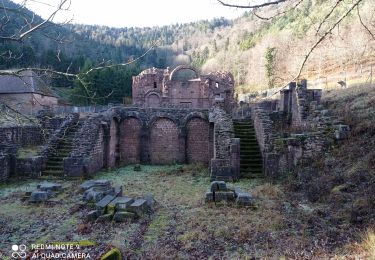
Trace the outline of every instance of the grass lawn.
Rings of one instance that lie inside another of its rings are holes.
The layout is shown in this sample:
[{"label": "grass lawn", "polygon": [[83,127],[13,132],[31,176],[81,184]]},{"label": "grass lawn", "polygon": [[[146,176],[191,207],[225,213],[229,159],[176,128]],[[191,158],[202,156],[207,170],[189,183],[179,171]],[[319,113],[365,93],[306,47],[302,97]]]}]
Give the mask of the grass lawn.
[{"label": "grass lawn", "polygon": [[207,171],[197,166],[185,166],[142,166],[142,172],[135,172],[131,166],[109,171],[102,171],[93,177],[97,179],[110,179],[114,185],[123,185],[124,194],[134,197],[141,197],[149,193],[153,194],[157,202],[155,213],[150,217],[127,223],[103,223],[87,222],[84,217],[89,209],[76,209],[82,195],[78,191],[78,186],[84,180],[53,180],[63,184],[65,191],[53,202],[34,205],[20,201],[25,191],[34,189],[39,181],[27,181],[0,186],[0,239],[2,246],[0,250],[1,259],[9,259],[11,245],[15,244],[48,243],[58,241],[72,241],[89,240],[119,247],[124,257],[135,258],[156,258],[165,259],[188,258],[192,259],[243,258],[249,257],[278,259],[283,257],[302,258],[331,256],[336,254],[345,255],[348,249],[342,246],[331,247],[324,244],[319,235],[314,233],[311,221],[315,224],[323,225],[324,221],[315,220],[312,216],[313,205],[302,204],[302,200],[289,201],[280,185],[267,183],[263,180],[242,180],[234,184],[252,193],[258,204],[258,209],[238,208],[230,204],[204,204],[204,195],[210,183]]}]

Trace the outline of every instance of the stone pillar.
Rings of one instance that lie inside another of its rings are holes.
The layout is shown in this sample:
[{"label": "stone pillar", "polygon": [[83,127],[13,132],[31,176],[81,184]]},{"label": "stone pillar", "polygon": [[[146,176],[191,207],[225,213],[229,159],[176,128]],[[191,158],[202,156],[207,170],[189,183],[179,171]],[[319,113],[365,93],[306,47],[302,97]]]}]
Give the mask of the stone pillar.
[{"label": "stone pillar", "polygon": [[140,159],[141,163],[150,163],[150,153],[149,149],[150,141],[150,128],[145,126],[142,126],[141,132],[140,151]]},{"label": "stone pillar", "polygon": [[230,148],[231,156],[231,168],[232,174],[234,179],[238,179],[240,176],[240,138],[232,138],[232,144]]},{"label": "stone pillar", "polygon": [[187,151],[186,153],[187,147],[186,148],[187,139],[187,132],[186,127],[181,127],[179,130],[178,143],[179,141],[179,153],[177,159],[178,163],[187,163]]}]

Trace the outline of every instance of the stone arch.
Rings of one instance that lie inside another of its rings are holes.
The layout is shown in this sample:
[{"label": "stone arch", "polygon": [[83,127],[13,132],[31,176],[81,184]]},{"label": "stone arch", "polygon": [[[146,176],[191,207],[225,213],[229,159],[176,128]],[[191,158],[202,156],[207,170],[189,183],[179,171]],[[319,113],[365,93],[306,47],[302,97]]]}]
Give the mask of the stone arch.
[{"label": "stone arch", "polygon": [[178,66],[171,72],[170,77],[170,81],[172,81],[174,77],[179,71],[184,70],[190,70],[194,72],[196,77],[197,78],[201,77],[200,76],[198,72],[195,68],[189,66],[183,65],[179,65],[181,66]]},{"label": "stone arch", "polygon": [[117,166],[119,162],[119,119],[116,117],[112,117],[110,122],[109,129],[109,138],[108,147],[106,155],[107,157],[106,161],[107,163],[107,167],[112,168]]},{"label": "stone arch", "polygon": [[145,101],[146,107],[160,107],[161,103],[161,97],[159,93],[157,92],[154,91],[147,93],[145,97]]},{"label": "stone arch", "polygon": [[182,120],[181,125],[184,127],[186,127],[188,122],[192,119],[195,118],[199,118],[205,121],[208,121],[208,115],[204,113],[196,111],[197,112],[192,112],[185,116]]},{"label": "stone arch", "polygon": [[179,131],[178,126],[172,119],[161,117],[156,120],[150,125],[150,160],[151,164],[172,164],[178,162],[179,146]]},{"label": "stone arch", "polygon": [[141,139],[142,129],[143,125],[141,120],[136,117],[131,116],[124,118],[120,125],[120,145],[119,149],[120,155],[120,163],[123,165],[131,164],[135,164],[140,162],[141,150]]},{"label": "stone arch", "polygon": [[186,130],[187,134],[186,139],[186,155],[187,163],[201,163],[205,165],[209,165],[210,157],[210,127],[209,122],[205,119],[201,117],[194,116],[190,117],[186,124]]}]

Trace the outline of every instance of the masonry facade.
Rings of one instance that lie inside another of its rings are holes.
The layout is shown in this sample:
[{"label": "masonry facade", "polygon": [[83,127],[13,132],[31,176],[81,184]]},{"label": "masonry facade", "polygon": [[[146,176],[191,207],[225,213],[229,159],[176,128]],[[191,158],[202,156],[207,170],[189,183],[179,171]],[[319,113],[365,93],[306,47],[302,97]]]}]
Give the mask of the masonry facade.
[{"label": "masonry facade", "polygon": [[[232,75],[227,72],[215,72],[204,75],[200,75],[196,69],[188,66],[178,66],[171,72],[169,68],[163,69],[151,68],[143,71],[137,76],[133,77],[132,94],[133,92],[133,104],[139,107],[149,107],[153,108],[162,107],[181,107],[193,109],[208,109],[212,107],[217,100],[223,100],[225,109],[228,113],[234,107],[235,103],[233,96],[234,88],[234,80]],[[186,76],[187,75],[190,71],[190,75]]]}]

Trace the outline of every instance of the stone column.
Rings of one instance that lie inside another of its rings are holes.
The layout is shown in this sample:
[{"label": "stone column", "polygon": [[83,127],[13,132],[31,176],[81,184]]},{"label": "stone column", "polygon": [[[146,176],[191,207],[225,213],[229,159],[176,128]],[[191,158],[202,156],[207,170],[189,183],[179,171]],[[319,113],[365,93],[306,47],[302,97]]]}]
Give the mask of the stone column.
[{"label": "stone column", "polygon": [[140,139],[140,159],[141,163],[150,163],[150,153],[149,149],[150,141],[150,128],[146,126],[142,126]]},{"label": "stone column", "polygon": [[179,137],[178,135],[179,143],[179,153],[177,159],[178,157],[178,163],[187,163],[187,151],[186,153],[187,147],[186,148],[187,139],[187,132],[186,127],[180,127],[179,130]]}]

